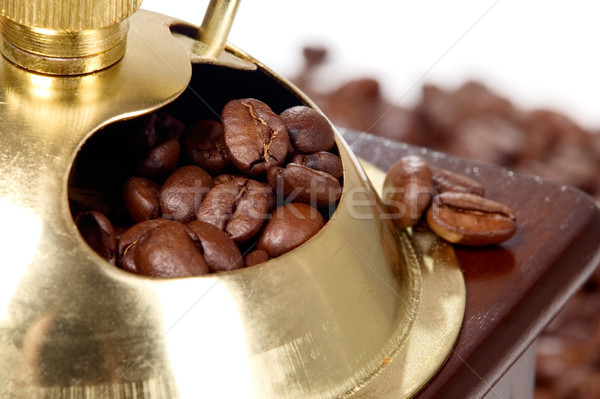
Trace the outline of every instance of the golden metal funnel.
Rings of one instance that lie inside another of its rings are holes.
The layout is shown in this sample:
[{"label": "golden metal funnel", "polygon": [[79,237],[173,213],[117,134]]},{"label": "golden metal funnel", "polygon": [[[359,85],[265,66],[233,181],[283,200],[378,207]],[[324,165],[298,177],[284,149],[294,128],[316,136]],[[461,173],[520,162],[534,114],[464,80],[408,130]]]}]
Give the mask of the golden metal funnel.
[{"label": "golden metal funnel", "polygon": [[[125,53],[116,64],[91,74],[68,76],[40,74],[18,67],[6,59],[0,59],[0,249],[3,256],[0,291],[0,397],[33,398],[226,398],[383,396],[408,397],[430,378],[447,356],[459,331],[464,305],[464,285],[451,250],[432,237],[395,230],[361,166],[338,134],[337,143],[344,165],[344,190],[334,216],[316,236],[294,251],[258,266],[220,274],[177,280],[152,279],[126,273],[104,261],[90,249],[78,233],[69,208],[67,193],[72,165],[81,147],[92,134],[110,123],[144,114],[165,106],[182,118],[201,107],[217,109],[230,98],[259,97],[280,110],[295,104],[315,105],[293,86],[253,58],[229,44],[222,51],[223,33],[214,34],[206,43],[197,40],[198,28],[143,9],[130,16]],[[225,14],[219,19],[230,24],[236,5],[219,1],[208,8]],[[371,178],[381,177],[381,171],[371,170]],[[201,29],[201,37],[211,37],[211,33]],[[208,17],[205,28],[215,23]],[[423,367],[404,367],[419,362]]]}]

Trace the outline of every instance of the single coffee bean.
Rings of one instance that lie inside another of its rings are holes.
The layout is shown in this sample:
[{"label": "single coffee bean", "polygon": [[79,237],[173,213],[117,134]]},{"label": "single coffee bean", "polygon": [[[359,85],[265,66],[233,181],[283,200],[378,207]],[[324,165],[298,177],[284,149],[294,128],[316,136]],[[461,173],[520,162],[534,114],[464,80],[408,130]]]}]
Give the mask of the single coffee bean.
[{"label": "single coffee bean", "polygon": [[236,178],[230,181],[214,186],[206,196],[201,204],[196,219],[209,223],[226,232],[237,243],[245,242],[251,238],[260,230],[269,211],[275,202],[274,194],[269,186],[254,180],[245,178]]},{"label": "single coffee bean", "polygon": [[112,224],[106,216],[99,212],[95,211],[87,211],[77,215],[75,222],[83,238],[96,253],[113,265],[116,264],[117,244],[116,235]]},{"label": "single coffee bean", "polygon": [[213,186],[212,178],[208,173],[198,166],[192,165],[188,165],[178,169],[168,177],[160,190],[159,196],[161,209],[163,218],[174,220],[178,221],[182,223],[186,223],[194,219],[203,199]]},{"label": "single coffee bean", "polygon": [[141,176],[151,178],[160,178],[166,176],[175,169],[179,161],[180,149],[179,143],[176,138],[171,138],[158,144],[151,149],[149,151],[145,158],[138,164],[137,171]]},{"label": "single coffee bean", "polygon": [[426,216],[429,226],[440,237],[452,243],[475,246],[496,244],[506,240],[514,234],[517,228],[515,214],[506,206],[497,202],[474,194],[448,192],[435,196]]},{"label": "single coffee bean", "polygon": [[320,113],[312,108],[304,106],[297,106],[289,108],[282,112],[280,116],[288,131],[292,145],[295,150],[303,153],[310,154],[322,151],[328,151],[332,149],[335,143],[335,137],[333,129],[328,120]]},{"label": "single coffee bean", "polygon": [[258,249],[249,253],[245,256],[244,261],[245,267],[248,267],[263,263],[269,260],[270,258],[269,253],[264,250]]},{"label": "single coffee bean", "polygon": [[432,171],[432,175],[433,187],[436,193],[453,192],[460,192],[469,193],[481,196],[484,196],[484,187],[477,181],[465,175],[453,172],[448,170],[435,167],[431,167]]},{"label": "single coffee bean", "polygon": [[150,230],[162,224],[168,223],[169,221],[165,219],[159,218],[157,219],[152,219],[138,223],[134,225],[121,234],[118,243],[118,266],[125,270],[135,273],[137,272],[133,257],[135,244]]},{"label": "single coffee bean", "polygon": [[285,161],[289,146],[289,138],[286,127],[278,116],[264,103],[255,99],[243,99],[229,101],[222,110],[222,119],[225,143],[228,157],[233,164],[244,173],[253,176],[265,173],[269,168],[280,165]]},{"label": "single coffee bean", "polygon": [[272,217],[265,227],[258,241],[258,248],[266,251],[272,257],[276,257],[295,249],[316,234],[324,226],[324,220],[320,213],[314,208],[309,205],[298,203],[289,203],[278,208],[272,213]]},{"label": "single coffee bean", "polygon": [[277,167],[272,168],[268,173],[268,181],[272,188],[279,196],[283,196],[286,202],[300,202],[317,207],[325,207],[337,201],[341,196],[342,190],[339,180],[328,173],[315,170],[302,165],[289,163],[285,168]]},{"label": "single coffee bean", "polygon": [[337,179],[340,179],[343,175],[343,166],[340,158],[334,154],[323,151],[308,155],[300,153],[297,153],[290,157],[290,163],[293,163],[302,165],[312,169],[328,173]]},{"label": "single coffee bean", "polygon": [[383,199],[393,220],[397,227],[402,228],[411,227],[417,223],[431,202],[433,187],[431,168],[423,158],[416,156],[407,156],[395,163],[389,170],[386,175],[383,188]]},{"label": "single coffee bean", "polygon": [[133,255],[135,267],[138,273],[146,276],[168,278],[174,278],[196,276],[210,273],[202,254],[183,224],[169,220],[168,223],[162,224],[152,229],[142,236],[134,246],[135,250]]},{"label": "single coffee bean", "polygon": [[224,172],[229,163],[227,158],[222,126],[221,123],[213,120],[204,120],[195,123],[190,126],[183,143],[183,150],[188,160],[192,163],[202,168],[212,174],[219,174]]},{"label": "single coffee bean", "polygon": [[129,216],[134,223],[138,223],[142,221],[159,217],[160,213],[159,194],[160,186],[151,180],[141,177],[130,177],[125,181],[123,191],[123,200]]},{"label": "single coffee bean", "polygon": [[204,222],[197,220],[193,220],[186,225],[194,232],[198,239],[203,251],[203,256],[206,263],[211,272],[217,272],[234,270],[244,267],[244,260],[240,251],[237,246],[229,236],[221,230],[209,223]]}]

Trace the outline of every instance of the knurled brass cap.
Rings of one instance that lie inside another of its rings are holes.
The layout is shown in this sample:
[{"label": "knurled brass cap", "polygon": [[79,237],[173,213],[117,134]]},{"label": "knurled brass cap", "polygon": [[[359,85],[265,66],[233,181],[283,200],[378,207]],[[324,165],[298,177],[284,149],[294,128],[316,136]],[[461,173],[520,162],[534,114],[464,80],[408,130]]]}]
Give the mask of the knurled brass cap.
[{"label": "knurled brass cap", "polygon": [[115,63],[124,55],[128,25],[128,19],[140,6],[143,0],[0,0],[0,49],[7,58],[22,67],[39,72],[57,75],[69,75],[89,73],[105,68]]}]

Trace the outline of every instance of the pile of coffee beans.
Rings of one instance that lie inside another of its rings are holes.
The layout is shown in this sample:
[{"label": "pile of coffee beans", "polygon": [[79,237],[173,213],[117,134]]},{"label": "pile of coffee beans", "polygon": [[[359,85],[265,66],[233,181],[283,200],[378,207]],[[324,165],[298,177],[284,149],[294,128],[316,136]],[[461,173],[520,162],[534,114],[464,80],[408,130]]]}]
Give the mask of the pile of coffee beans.
[{"label": "pile of coffee beans", "polygon": [[438,236],[454,244],[476,246],[492,245],[505,241],[515,233],[517,228],[516,217],[513,211],[503,204],[484,198],[484,188],[480,183],[467,176],[431,166],[421,157],[413,155],[402,158],[393,165],[386,174],[383,190],[383,200],[395,224],[401,228],[411,227],[422,221],[424,215],[427,224]]},{"label": "pile of coffee beans", "polygon": [[[116,134],[109,136],[107,148],[95,144],[89,152],[84,148],[76,161],[70,187],[71,208],[76,224],[87,243],[106,260],[129,272],[153,277],[174,278],[228,271],[258,264],[286,253],[304,243],[321,229],[334,210],[341,195],[342,163],[337,153],[332,126],[318,111],[305,106],[294,106],[276,115],[265,102],[251,98],[230,100],[223,108],[219,120],[199,120],[187,127],[169,113],[157,112],[139,121],[111,128]],[[105,158],[111,141],[125,148],[128,155],[120,157],[118,162],[108,162]],[[102,171],[93,173],[94,165],[109,168],[119,168],[118,172]]]},{"label": "pile of coffee beans", "polygon": [[[446,88],[432,84],[421,85],[421,96],[414,105],[400,105],[387,100],[382,94],[382,82],[370,77],[358,78],[344,82],[338,87],[325,92],[316,78],[330,57],[327,47],[318,45],[304,48],[305,66],[294,82],[313,99],[335,125],[354,129],[462,157],[503,166],[512,170],[539,176],[552,181],[578,187],[600,201],[600,131],[586,129],[561,112],[544,109],[525,110],[516,106],[508,99],[480,82],[469,81],[455,88]],[[600,270],[598,270],[566,306],[538,340],[535,399],[575,399],[600,398],[600,381],[597,377],[600,372]]]}]

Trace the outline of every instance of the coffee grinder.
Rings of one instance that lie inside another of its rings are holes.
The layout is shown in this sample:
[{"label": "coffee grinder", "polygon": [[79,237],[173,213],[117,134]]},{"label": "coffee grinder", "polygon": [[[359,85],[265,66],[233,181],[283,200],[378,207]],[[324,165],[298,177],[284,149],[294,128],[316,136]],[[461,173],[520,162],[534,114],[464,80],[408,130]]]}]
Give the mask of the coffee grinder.
[{"label": "coffee grinder", "polygon": [[200,104],[217,109],[230,98],[256,97],[282,108],[302,104],[317,108],[314,103],[282,76],[226,41],[239,1],[211,0],[201,27],[139,8],[141,1],[83,0],[2,0],[0,23],[0,178],[1,252],[4,258],[0,290],[0,396],[22,398],[91,398],[304,397],[411,397],[433,376],[449,354],[460,329],[465,303],[465,286],[451,247],[426,233],[396,230],[376,192],[384,173],[357,159],[338,133],[336,141],[344,166],[343,195],[332,218],[316,236],[294,251],[257,266],[219,274],[175,280],[155,279],[129,274],[109,264],[90,249],[77,230],[69,207],[68,190],[73,164],[87,140],[107,125],[139,117],[168,105],[184,113]]}]

